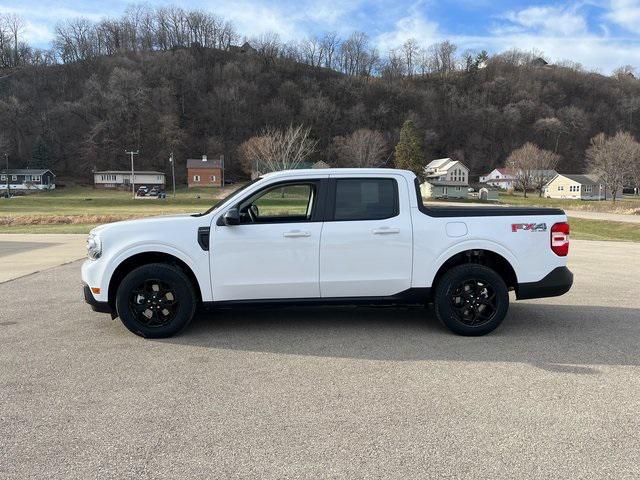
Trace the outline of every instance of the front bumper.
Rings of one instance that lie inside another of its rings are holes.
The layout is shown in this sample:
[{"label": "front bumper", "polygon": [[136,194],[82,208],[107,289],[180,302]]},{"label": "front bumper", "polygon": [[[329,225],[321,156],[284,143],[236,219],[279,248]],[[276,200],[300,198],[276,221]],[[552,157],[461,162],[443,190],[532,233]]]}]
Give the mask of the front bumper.
[{"label": "front bumper", "polygon": [[541,280],[536,282],[520,283],[517,288],[516,293],[517,300],[559,296],[569,291],[573,282],[573,273],[566,267],[557,267],[548,274]]},{"label": "front bumper", "polygon": [[88,285],[83,282],[83,293],[85,302],[90,305],[92,310],[97,312],[104,313],[108,313],[112,314],[113,312],[108,302],[97,301],[94,297]]}]

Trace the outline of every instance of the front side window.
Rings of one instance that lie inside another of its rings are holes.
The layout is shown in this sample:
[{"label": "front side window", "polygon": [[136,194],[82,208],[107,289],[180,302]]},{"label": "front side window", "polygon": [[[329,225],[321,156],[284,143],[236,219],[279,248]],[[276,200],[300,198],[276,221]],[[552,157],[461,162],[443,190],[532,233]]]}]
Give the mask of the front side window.
[{"label": "front side window", "polygon": [[392,217],[398,215],[398,197],[396,181],[390,178],[364,178],[360,179],[336,179],[335,203],[333,220],[378,220]]},{"label": "front side window", "polygon": [[12,175],[12,179],[13,181],[17,181],[17,175]]},{"label": "front side window", "polygon": [[200,176],[198,175],[194,175],[193,177],[193,181],[195,182],[199,182],[200,180]]},{"label": "front side window", "polygon": [[245,224],[260,223],[281,223],[304,222],[310,221],[316,198],[316,183],[292,183],[272,187],[258,193],[242,203],[239,208],[241,223]]}]

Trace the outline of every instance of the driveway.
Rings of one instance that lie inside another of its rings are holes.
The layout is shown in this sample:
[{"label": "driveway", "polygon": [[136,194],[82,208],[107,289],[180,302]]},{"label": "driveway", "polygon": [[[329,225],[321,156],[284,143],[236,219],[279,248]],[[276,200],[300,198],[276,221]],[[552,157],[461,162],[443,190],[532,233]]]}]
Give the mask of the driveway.
[{"label": "driveway", "polygon": [[575,210],[564,210],[568,217],[572,217],[595,220],[615,221],[618,222],[635,223],[640,224],[640,215],[631,215],[600,212],[595,212]]},{"label": "driveway", "polygon": [[83,258],[86,254],[86,241],[87,235],[81,234],[0,234],[0,283]]},{"label": "driveway", "polygon": [[577,276],[573,290],[563,297],[514,303],[503,325],[489,336],[471,339],[452,335],[436,322],[431,308],[311,308],[222,310],[200,314],[180,337],[159,341],[141,340],[104,314],[93,313],[80,300],[79,261],[0,284],[0,478],[493,478],[637,478],[640,461],[640,295],[640,244],[572,241],[570,266]]}]

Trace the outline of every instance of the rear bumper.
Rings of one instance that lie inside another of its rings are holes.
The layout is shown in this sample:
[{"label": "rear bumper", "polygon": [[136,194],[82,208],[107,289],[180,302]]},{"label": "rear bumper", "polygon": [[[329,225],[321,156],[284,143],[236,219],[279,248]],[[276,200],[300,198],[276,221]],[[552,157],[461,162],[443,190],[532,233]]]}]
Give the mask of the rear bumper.
[{"label": "rear bumper", "polygon": [[83,283],[83,293],[85,302],[90,305],[91,309],[94,311],[102,313],[112,313],[112,310],[108,302],[102,302],[95,300],[89,286]]},{"label": "rear bumper", "polygon": [[558,267],[553,270],[541,280],[537,282],[522,283],[518,285],[516,292],[516,296],[517,300],[559,296],[569,291],[573,282],[573,273],[566,267]]}]

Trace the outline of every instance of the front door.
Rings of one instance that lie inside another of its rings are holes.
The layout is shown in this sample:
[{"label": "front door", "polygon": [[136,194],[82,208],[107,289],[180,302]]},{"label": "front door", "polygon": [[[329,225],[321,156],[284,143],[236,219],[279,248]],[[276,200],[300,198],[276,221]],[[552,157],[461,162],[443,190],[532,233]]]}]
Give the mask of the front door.
[{"label": "front door", "polygon": [[212,225],[212,235],[210,259],[214,301],[301,298],[319,298],[319,250],[322,225],[319,208],[322,200],[320,193],[321,180],[290,181],[268,186],[244,199],[238,204],[241,225],[227,226]]},{"label": "front door", "polygon": [[[387,178],[365,176],[357,178],[335,176],[330,182],[327,218],[323,227],[320,251],[320,288],[322,297],[378,297],[394,295],[410,288],[412,268],[412,227],[408,200],[409,191],[404,177],[391,175]],[[406,200],[400,202],[400,197]]]}]

